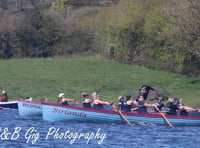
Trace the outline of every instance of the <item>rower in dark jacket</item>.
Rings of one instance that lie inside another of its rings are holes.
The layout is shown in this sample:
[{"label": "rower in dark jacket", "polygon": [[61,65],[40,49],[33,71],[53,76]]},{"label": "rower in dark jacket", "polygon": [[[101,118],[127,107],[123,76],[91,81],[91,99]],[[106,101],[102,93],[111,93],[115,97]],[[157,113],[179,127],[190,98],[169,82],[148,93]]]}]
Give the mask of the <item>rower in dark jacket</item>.
[{"label": "rower in dark jacket", "polygon": [[91,105],[92,101],[93,100],[89,99],[89,94],[87,93],[82,93],[83,98],[82,105],[84,108],[91,108]]},{"label": "rower in dark jacket", "polygon": [[153,104],[149,104],[145,103],[144,98],[142,95],[140,96],[139,97],[137,101],[137,104],[134,104],[139,108],[135,111],[137,111],[137,113],[147,114],[148,112],[147,111],[147,107],[154,107],[157,105]]},{"label": "rower in dark jacket", "polygon": [[125,100],[123,96],[119,96],[118,99],[118,109],[123,111],[124,107],[124,104]]},{"label": "rower in dark jacket", "polygon": [[131,96],[129,93],[127,96],[126,94],[126,99],[124,103],[123,110],[125,112],[131,112],[132,107],[133,105],[133,101],[131,100]]},{"label": "rower in dark jacket", "polygon": [[176,101],[175,102],[175,98],[174,101],[172,98],[168,98],[168,101],[166,105],[167,113],[167,115],[177,115],[177,110],[179,110],[178,106],[176,105],[178,105]]},{"label": "rower in dark jacket", "polygon": [[[165,108],[165,106],[162,102],[162,98],[158,98],[157,102],[155,104],[158,108],[160,111],[161,111],[164,106]],[[157,112],[158,112],[156,109],[154,110]]]},{"label": "rower in dark jacket", "polygon": [[100,98],[99,93],[98,95],[95,91],[92,95],[93,99],[93,108],[96,109],[104,109],[103,106],[104,105],[112,105],[114,104],[110,101],[102,101]]}]

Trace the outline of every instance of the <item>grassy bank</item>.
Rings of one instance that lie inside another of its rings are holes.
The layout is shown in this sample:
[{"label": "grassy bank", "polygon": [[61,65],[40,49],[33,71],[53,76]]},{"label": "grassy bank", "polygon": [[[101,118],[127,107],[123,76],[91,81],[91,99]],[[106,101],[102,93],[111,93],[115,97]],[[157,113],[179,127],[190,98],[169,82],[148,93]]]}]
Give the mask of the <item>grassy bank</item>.
[{"label": "grassy bank", "polygon": [[136,67],[94,57],[77,57],[73,58],[59,58],[37,59],[22,59],[0,60],[0,90],[6,89],[10,98],[17,98],[31,96],[35,100],[48,97],[49,101],[56,102],[58,93],[64,92],[68,98],[76,98],[77,100],[81,100],[81,92],[87,92],[91,93],[95,91],[99,92],[104,100],[111,100],[117,103],[117,97],[129,93],[136,95],[138,87],[144,84],[154,86],[161,87],[165,95],[171,97],[175,96],[184,98],[186,104],[196,107],[200,107],[200,78],[191,78],[179,75],[164,72],[152,71],[145,68]]}]

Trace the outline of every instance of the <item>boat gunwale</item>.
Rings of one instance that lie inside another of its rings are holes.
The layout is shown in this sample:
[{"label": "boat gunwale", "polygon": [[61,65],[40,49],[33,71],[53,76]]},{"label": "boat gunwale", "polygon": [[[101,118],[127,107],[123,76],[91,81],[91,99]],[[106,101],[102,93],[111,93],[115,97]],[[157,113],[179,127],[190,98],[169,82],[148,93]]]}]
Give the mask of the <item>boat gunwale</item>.
[{"label": "boat gunwale", "polygon": [[[62,105],[54,103],[46,102],[41,102],[42,105],[47,105],[51,106],[60,107],[68,109],[73,109],[81,111],[85,111],[94,112],[100,113],[113,114],[119,114],[118,112],[111,110],[102,110],[90,108],[86,108],[80,107]],[[141,114],[142,113],[128,112],[123,112],[123,115],[130,116],[139,116],[143,117],[156,118],[162,118],[161,114],[157,113]],[[182,116],[168,115],[164,115],[168,118],[173,119],[185,119],[200,120],[200,116]]]},{"label": "boat gunwale", "polygon": [[33,101],[27,100],[19,99],[16,101],[20,102],[31,103],[42,105],[42,101]]},{"label": "boat gunwale", "polygon": [[19,102],[16,100],[12,100],[14,101],[1,102],[0,101],[0,105],[9,104],[14,104]]}]

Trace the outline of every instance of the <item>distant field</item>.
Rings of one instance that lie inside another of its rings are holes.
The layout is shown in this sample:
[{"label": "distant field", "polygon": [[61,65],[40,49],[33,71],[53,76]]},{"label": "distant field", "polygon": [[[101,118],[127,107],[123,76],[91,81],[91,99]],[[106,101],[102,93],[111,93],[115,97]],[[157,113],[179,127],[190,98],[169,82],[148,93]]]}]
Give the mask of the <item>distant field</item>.
[{"label": "distant field", "polygon": [[196,107],[200,107],[200,78],[191,78],[179,75],[163,72],[154,71],[143,68],[132,66],[94,57],[77,57],[73,58],[63,58],[31,59],[22,59],[0,60],[0,90],[7,90],[9,97],[13,99],[18,98],[24,98],[30,95],[35,100],[39,100],[43,98],[48,98],[49,101],[56,102],[58,93],[64,92],[68,98],[75,98],[81,102],[81,92],[89,92],[90,94],[94,91],[98,92],[104,100],[111,100],[117,103],[117,97],[129,93],[136,95],[139,87],[144,84],[146,85],[155,86],[162,88],[165,95],[171,97],[175,96],[183,98],[186,104]]}]

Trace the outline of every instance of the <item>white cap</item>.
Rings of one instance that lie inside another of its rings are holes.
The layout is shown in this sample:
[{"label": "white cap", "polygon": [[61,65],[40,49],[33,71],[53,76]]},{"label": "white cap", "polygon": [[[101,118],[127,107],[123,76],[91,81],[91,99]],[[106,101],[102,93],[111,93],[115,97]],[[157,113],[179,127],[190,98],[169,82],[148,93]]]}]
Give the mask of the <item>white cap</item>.
[{"label": "white cap", "polygon": [[58,97],[60,98],[65,95],[63,94],[65,93],[59,93]]},{"label": "white cap", "polygon": [[4,90],[3,89],[2,94],[5,94],[7,92]]},{"label": "white cap", "polygon": [[123,96],[119,96],[118,99],[119,100],[123,98]]},{"label": "white cap", "polygon": [[32,97],[29,97],[24,100],[32,101]]}]

